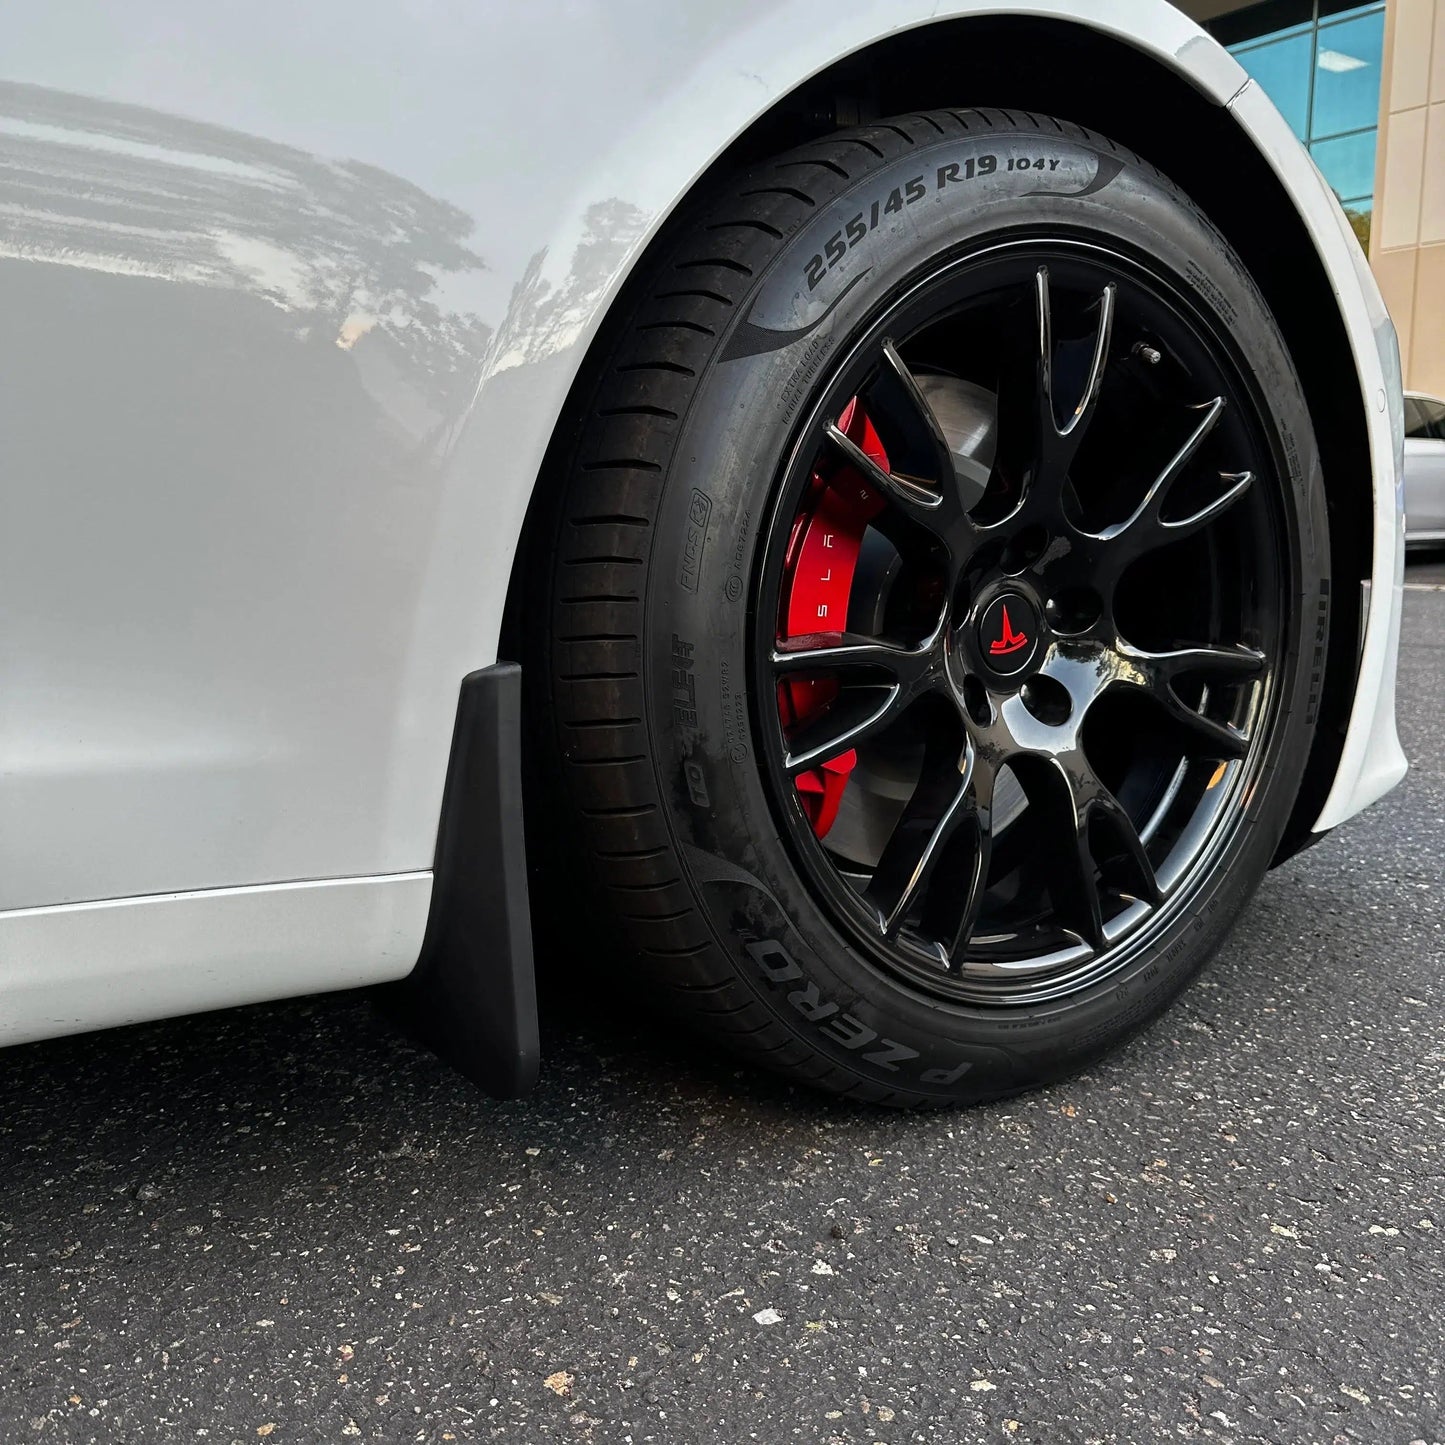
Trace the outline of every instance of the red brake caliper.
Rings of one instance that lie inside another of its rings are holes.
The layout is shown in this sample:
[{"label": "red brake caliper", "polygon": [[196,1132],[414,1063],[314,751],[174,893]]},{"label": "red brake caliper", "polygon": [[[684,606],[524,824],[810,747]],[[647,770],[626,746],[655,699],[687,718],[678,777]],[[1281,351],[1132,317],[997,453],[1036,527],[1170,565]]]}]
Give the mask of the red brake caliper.
[{"label": "red brake caliper", "polygon": [[[826,476],[814,470],[808,494],[793,522],[786,557],[778,639],[839,637],[846,629],[850,594],[865,528],[885,504],[853,467],[843,464]],[[832,826],[857,755],[851,749],[796,777],[796,785],[801,803],[818,838],[824,837]],[[833,676],[787,678],[778,685],[778,708],[786,736],[822,714],[834,700],[840,687]],[[887,455],[872,424],[855,397],[837,420],[841,430],[886,470]]]}]

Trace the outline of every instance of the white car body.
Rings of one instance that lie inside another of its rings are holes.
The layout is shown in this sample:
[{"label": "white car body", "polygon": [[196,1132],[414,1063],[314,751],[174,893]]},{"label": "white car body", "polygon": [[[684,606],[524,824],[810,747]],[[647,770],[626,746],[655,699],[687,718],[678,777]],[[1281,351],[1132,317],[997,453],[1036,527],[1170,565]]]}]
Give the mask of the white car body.
[{"label": "white car body", "polygon": [[438,825],[461,678],[495,661],[519,532],[570,387],[610,304],[659,227],[734,138],[818,70],[902,31],[979,14],[1087,26],[1129,46],[1227,111],[1288,192],[1331,283],[1359,384],[1351,400],[1368,435],[1373,541],[1357,674],[1339,761],[1311,827],[1325,831],[1378,798],[1404,774],[1392,694],[1401,600],[1400,381],[1394,333],[1361,253],[1324,183],[1270,102],[1233,59],[1165,0],[871,0],[841,8],[816,0],[705,4],[505,4],[196,6],[173,0],[63,0],[7,14],[0,106],[0,348],[7,360],[0,477],[0,1043],[400,977],[414,968],[428,923]]}]

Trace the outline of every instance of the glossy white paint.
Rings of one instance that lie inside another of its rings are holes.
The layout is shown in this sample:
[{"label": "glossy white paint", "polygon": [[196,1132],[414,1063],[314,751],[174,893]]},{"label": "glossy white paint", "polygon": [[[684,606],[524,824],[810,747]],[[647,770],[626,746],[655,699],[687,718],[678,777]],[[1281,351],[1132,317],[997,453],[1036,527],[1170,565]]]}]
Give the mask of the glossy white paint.
[{"label": "glossy white paint", "polygon": [[10,912],[0,916],[0,1046],[212,1008],[373,983],[404,976],[415,965],[416,940],[425,924],[432,886],[429,872],[393,876],[222,890]]},{"label": "glossy white paint", "polygon": [[[782,95],[841,55],[937,17],[1004,11],[1088,23],[1148,52],[1239,115],[1295,195],[1332,270],[1367,392],[1384,378],[1373,284],[1340,246],[1336,219],[1311,166],[1234,61],[1163,0],[944,1],[741,0],[736,5],[435,0],[426,7],[259,3],[221,8],[170,0],[60,0],[7,15],[0,92],[0,353],[8,364],[0,398],[0,678],[0,910],[24,910],[30,976],[68,967],[75,936],[57,904],[145,896],[109,911],[130,931],[112,948],[92,921],[84,966],[104,977],[151,948],[180,972],[166,1007],[186,1008],[323,986],[316,969],[290,976],[255,962],[312,947],[280,911],[191,934],[192,955],[172,949],[166,910],[205,911],[204,900],[289,880],[411,874],[430,867],[459,679],[493,660],[516,540],[542,455],[586,346],[633,262],[669,211],[728,142]],[[1378,541],[1365,679],[1332,803],[1341,816],[1375,793],[1398,757],[1386,681],[1394,542]],[[389,975],[421,942],[425,910],[358,928],[337,983]],[[1370,412],[1378,475],[1389,477],[1390,418]],[[239,991],[220,996],[202,980],[231,972]],[[12,933],[0,927],[0,973],[13,964]]]},{"label": "glossy white paint", "polygon": [[1336,778],[1313,830],[1330,829],[1379,798],[1402,779],[1408,766],[1396,732],[1394,693],[1403,582],[1403,430],[1402,377],[1396,336],[1382,297],[1360,247],[1329,187],[1272,103],[1252,81],[1231,102],[1232,109],[1289,190],[1331,275],[1359,376],[1360,402],[1369,421],[1374,511],[1372,575],[1356,693]]},{"label": "glossy white paint", "polygon": [[1445,401],[1419,394],[1411,394],[1407,399],[1407,433],[1404,445],[1403,492],[1406,516],[1406,539],[1409,546],[1445,542],[1445,426]]}]

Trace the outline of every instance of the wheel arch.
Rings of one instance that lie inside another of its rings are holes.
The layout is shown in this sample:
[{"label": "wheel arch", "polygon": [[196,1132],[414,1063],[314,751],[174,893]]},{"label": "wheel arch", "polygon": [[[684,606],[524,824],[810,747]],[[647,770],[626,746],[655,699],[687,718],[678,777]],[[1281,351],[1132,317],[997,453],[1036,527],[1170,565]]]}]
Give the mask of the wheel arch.
[{"label": "wheel arch", "polygon": [[572,381],[527,510],[508,591],[499,656],[521,657],[521,580],[528,570],[576,417],[634,292],[700,197],[732,170],[847,126],[905,112],[932,108],[985,106],[1056,115],[1107,135],[1138,153],[1179,184],[1239,253],[1276,317],[1301,377],[1322,459],[1331,526],[1332,616],[1314,747],[1280,851],[1281,860],[1305,845],[1337,773],[1355,689],[1363,620],[1362,581],[1371,575],[1374,517],[1370,491],[1370,443],[1349,336],[1328,273],[1299,209],[1267,159],[1231,111],[1184,70],[1116,35],[1064,17],[1005,13],[948,18],[879,39],[830,65],[776,101],[741,132],[678,199],[670,216],[631,264]]}]

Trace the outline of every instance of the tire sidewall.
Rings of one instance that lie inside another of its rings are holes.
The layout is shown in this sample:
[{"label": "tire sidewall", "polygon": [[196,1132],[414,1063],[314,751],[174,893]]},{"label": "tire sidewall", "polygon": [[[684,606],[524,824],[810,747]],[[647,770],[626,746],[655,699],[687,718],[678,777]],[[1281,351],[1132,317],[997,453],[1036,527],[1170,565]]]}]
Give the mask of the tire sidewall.
[{"label": "tire sidewall", "polygon": [[[1312,658],[1323,641],[1326,554],[1319,469],[1301,387],[1265,303],[1225,243],[1181,194],[1150,168],[1098,146],[1040,129],[943,139],[876,166],[793,233],[753,286],[699,381],[673,453],[654,530],[642,639],[648,721],[663,805],[689,881],[735,967],[769,1009],[843,1066],[902,1091],[953,1098],[996,1094],[1058,1076],[1103,1051],[1165,1006],[1217,946],[1270,863],[1298,787],[1313,723]],[[1094,238],[1145,257],[1211,317],[1248,364],[1284,489],[1289,598],[1271,737],[1227,854],[1165,930],[1105,980],[1074,995],[1031,1007],[986,1010],[925,995],[866,959],[813,895],[793,860],[764,783],[754,677],[752,600],[778,479],[819,383],[874,316],[924,271],[1008,237],[1033,233]]]}]

